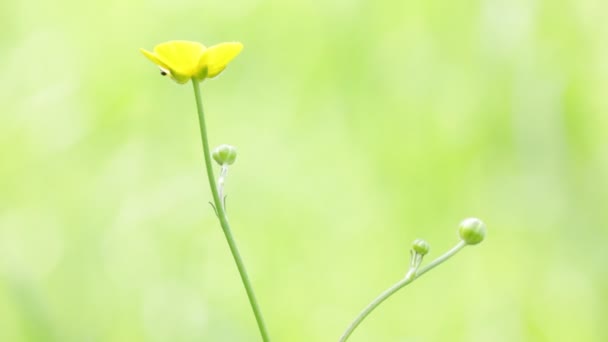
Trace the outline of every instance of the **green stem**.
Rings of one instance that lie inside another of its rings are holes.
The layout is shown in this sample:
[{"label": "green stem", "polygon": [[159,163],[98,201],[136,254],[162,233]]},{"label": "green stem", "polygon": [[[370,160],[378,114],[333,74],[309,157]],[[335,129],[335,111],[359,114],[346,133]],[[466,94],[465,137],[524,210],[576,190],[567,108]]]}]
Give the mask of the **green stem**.
[{"label": "green stem", "polygon": [[341,342],[345,342],[361,322],[377,307],[384,301],[399,290],[412,282],[424,274],[445,261],[454,255],[467,245],[464,241],[460,241],[457,245],[436,259],[428,265],[420,269],[413,274],[409,272],[407,274],[412,276],[407,276],[400,280],[383,292],[369,304],[360,313],[347,328],[339,340]]},{"label": "green stem", "polygon": [[225,210],[220,198],[213,171],[211,155],[209,149],[207,134],[199,82],[193,78],[192,81],[197,107],[202,144],[208,178],[215,206],[221,226],[233,257],[238,269],[242,282],[244,286],[252,309],[254,313],[259,330],[263,341],[268,342],[270,339],[257,301],[249,278],[230,228]]},{"label": "green stem", "polygon": [[445,261],[454,255],[467,245],[466,242],[461,240],[461,241],[451,249],[436,259],[426,266],[419,269],[416,273],[416,279],[432,269]]}]

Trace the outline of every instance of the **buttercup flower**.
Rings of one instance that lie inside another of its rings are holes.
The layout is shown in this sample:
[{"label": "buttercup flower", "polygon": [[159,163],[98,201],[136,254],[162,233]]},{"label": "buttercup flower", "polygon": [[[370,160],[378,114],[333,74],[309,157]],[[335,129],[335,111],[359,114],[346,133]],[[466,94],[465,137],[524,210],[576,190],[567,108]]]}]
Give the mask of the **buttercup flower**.
[{"label": "buttercup flower", "polygon": [[221,43],[207,48],[200,43],[187,41],[169,41],[158,45],[154,48],[154,52],[150,52],[144,49],[139,49],[143,54],[160,68],[163,76],[168,75],[178,83],[183,84],[193,78],[199,81],[217,76],[226,68],[227,64],[239,54],[243,47],[242,43],[236,42],[231,42]]}]

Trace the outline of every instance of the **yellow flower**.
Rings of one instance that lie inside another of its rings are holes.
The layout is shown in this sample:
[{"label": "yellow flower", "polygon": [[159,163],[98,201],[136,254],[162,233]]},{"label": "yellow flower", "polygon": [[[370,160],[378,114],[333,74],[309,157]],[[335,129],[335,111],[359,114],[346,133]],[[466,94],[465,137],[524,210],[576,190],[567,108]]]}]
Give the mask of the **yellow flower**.
[{"label": "yellow flower", "polygon": [[158,45],[154,48],[154,52],[150,52],[144,49],[139,49],[143,54],[160,68],[162,75],[168,75],[178,83],[183,84],[194,78],[199,81],[217,76],[226,68],[227,64],[239,54],[243,47],[242,43],[236,42],[230,42],[218,44],[207,48],[200,43],[187,41],[169,41]]}]

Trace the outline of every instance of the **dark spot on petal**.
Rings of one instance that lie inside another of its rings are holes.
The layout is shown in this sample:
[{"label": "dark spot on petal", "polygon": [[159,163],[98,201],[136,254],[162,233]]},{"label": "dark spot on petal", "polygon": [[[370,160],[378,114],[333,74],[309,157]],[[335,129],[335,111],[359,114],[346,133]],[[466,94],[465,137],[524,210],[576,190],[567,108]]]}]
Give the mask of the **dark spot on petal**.
[{"label": "dark spot on petal", "polygon": [[167,74],[167,72],[163,71],[161,71],[161,75],[164,76],[168,75]]}]

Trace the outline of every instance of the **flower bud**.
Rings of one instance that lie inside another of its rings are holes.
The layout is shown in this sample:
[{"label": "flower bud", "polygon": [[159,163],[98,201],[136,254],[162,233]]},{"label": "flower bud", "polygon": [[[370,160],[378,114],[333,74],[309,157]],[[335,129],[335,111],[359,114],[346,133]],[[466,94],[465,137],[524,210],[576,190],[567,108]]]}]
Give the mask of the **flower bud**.
[{"label": "flower bud", "polygon": [[486,226],[480,219],[474,218],[467,218],[460,223],[459,229],[459,233],[460,237],[466,244],[470,245],[474,245],[480,243],[485,238],[486,232]]},{"label": "flower bud", "polygon": [[422,256],[427,255],[430,250],[430,244],[426,241],[422,239],[417,239],[412,243],[412,247],[413,251]]},{"label": "flower bud", "polygon": [[221,166],[225,165],[229,165],[233,164],[236,158],[237,154],[236,148],[230,145],[222,144],[214,149],[212,153],[213,159]]}]

